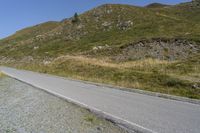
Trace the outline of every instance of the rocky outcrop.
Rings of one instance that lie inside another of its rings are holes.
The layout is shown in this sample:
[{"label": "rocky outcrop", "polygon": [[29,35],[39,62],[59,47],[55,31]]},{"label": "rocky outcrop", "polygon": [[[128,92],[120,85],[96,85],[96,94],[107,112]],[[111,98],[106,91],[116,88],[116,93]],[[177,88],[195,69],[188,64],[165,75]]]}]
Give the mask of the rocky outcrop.
[{"label": "rocky outcrop", "polygon": [[115,59],[122,60],[137,60],[147,58],[153,58],[163,60],[167,60],[171,61],[188,58],[189,56],[193,54],[200,53],[200,45],[194,42],[180,39],[154,39],[150,40],[146,40],[140,41],[136,43],[131,43],[127,45],[122,47],[122,54]]}]

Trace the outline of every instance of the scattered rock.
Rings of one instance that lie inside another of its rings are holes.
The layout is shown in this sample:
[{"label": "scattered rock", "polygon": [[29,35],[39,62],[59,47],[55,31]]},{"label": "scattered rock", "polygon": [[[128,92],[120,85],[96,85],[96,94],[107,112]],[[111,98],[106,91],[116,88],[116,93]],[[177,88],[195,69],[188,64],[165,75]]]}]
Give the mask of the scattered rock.
[{"label": "scattered rock", "polygon": [[50,61],[48,61],[44,60],[43,63],[44,65],[48,65],[52,62]]},{"label": "scattered rock", "polygon": [[93,50],[99,50],[109,48],[109,45],[105,44],[107,45],[101,46],[97,46],[93,47]]},{"label": "scattered rock", "polygon": [[112,27],[112,22],[105,22],[102,24],[104,31],[109,31]]},{"label": "scattered rock", "polygon": [[0,64],[2,64],[11,63],[15,61],[15,59],[3,56],[1,56],[0,59]]},{"label": "scattered rock", "polygon": [[121,30],[126,30],[130,29],[133,25],[133,22],[130,20],[126,21],[119,21],[119,24],[118,22],[117,27]]},{"label": "scattered rock", "polygon": [[103,131],[103,128],[99,127],[97,127],[98,132],[99,131]]},{"label": "scattered rock", "polygon": [[84,28],[84,25],[82,24],[80,24],[75,28],[80,29]]},{"label": "scattered rock", "polygon": [[196,84],[192,85],[192,88],[195,89],[200,89],[200,84]]},{"label": "scattered rock", "polygon": [[107,15],[108,14],[112,13],[113,10],[111,8],[110,10],[106,10]]},{"label": "scattered rock", "polygon": [[35,59],[31,56],[26,56],[19,61],[21,62],[30,62],[34,60]]},{"label": "scattered rock", "polygon": [[35,50],[39,49],[39,46],[35,46],[34,49]]}]

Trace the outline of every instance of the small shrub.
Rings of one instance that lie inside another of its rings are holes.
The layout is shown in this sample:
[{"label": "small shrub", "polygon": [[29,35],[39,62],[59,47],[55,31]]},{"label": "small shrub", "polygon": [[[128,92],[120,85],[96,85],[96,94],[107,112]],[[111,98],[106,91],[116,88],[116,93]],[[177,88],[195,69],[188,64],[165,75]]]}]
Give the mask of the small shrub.
[{"label": "small shrub", "polygon": [[168,79],[165,84],[169,87],[174,87],[187,86],[182,82],[184,81],[177,80],[179,79],[171,78],[173,79]]},{"label": "small shrub", "polygon": [[84,119],[85,121],[93,123],[95,120],[94,116],[88,115],[90,116],[86,116]]},{"label": "small shrub", "polygon": [[75,13],[73,19],[72,18],[72,23],[78,23],[80,21],[79,17],[77,13]]}]

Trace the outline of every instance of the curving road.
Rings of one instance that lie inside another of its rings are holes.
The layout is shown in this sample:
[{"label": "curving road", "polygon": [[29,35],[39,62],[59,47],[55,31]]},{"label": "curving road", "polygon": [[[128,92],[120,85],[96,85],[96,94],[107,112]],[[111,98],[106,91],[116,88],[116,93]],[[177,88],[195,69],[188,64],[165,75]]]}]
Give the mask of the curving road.
[{"label": "curving road", "polygon": [[1,67],[0,70],[4,73],[12,77],[29,84],[53,94],[58,96],[89,109],[94,112],[102,116],[115,122],[121,126],[133,131],[140,131],[146,133],[150,132],[161,133],[200,133],[200,105],[184,102],[166,99],[162,98],[125,91],[83,83],[79,81],[75,81],[55,76],[47,75],[28,71],[13,69],[14,68]]}]

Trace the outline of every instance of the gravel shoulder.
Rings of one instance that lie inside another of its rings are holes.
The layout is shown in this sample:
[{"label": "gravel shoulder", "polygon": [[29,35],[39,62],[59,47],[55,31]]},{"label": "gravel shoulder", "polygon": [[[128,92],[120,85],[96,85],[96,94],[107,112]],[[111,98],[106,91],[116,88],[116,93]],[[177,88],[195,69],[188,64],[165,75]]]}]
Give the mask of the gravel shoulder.
[{"label": "gravel shoulder", "polygon": [[79,107],[62,99],[59,98],[37,89],[33,87],[11,78],[7,77],[2,77],[0,80],[0,132],[3,133],[64,133],[124,133],[126,132],[112,123],[103,119],[97,117],[93,114],[87,110]]}]

